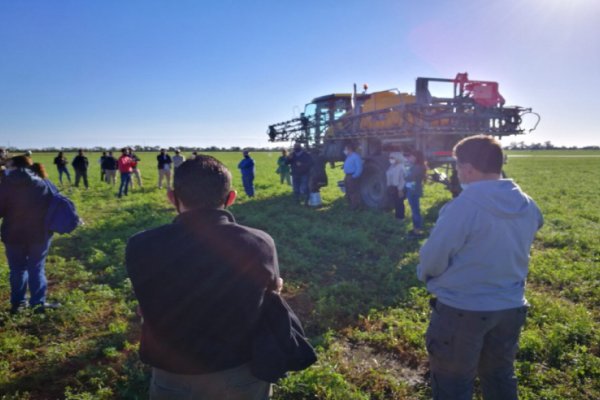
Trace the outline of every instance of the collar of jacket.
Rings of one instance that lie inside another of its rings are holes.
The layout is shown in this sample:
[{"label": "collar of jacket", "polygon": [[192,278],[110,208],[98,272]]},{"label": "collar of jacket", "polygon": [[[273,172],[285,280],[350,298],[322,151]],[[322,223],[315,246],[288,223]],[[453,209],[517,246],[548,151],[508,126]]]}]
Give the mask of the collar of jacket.
[{"label": "collar of jacket", "polygon": [[233,215],[228,211],[224,209],[193,209],[180,214],[174,219],[174,223],[188,224],[190,223],[199,224],[197,223],[218,224],[236,223]]}]

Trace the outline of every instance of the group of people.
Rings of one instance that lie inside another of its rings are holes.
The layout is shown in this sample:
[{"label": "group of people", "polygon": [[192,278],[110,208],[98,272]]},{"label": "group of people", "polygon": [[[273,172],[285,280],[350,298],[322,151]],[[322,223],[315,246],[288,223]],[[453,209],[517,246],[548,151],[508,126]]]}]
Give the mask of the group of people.
[{"label": "group of people", "polygon": [[[286,149],[281,151],[281,155],[277,161],[277,168],[275,172],[279,175],[281,184],[285,183],[292,186],[293,194],[297,202],[308,205],[309,201],[309,194],[318,192],[319,188],[327,185],[327,177],[324,171],[319,170],[319,165],[308,151],[306,151],[300,143],[296,143],[290,155]],[[251,157],[249,151],[245,150],[241,161],[239,162],[238,167],[241,173],[243,186],[245,192],[248,197],[254,197],[255,193],[254,187],[255,167],[255,162]]]},{"label": "group of people", "polygon": [[[238,224],[227,208],[234,202],[236,195],[231,186],[231,174],[222,163],[210,156],[199,156],[181,163],[174,174],[174,187],[167,190],[167,197],[179,213],[173,222],[134,235],[128,240],[125,261],[142,317],[140,358],[152,367],[150,398],[212,398],[269,399],[270,383],[255,376],[254,369],[264,355],[255,354],[254,335],[264,310],[266,293],[281,293],[282,286],[274,240],[265,232]],[[531,245],[544,219],[536,203],[510,179],[502,179],[503,154],[500,144],[491,137],[481,135],[464,139],[455,146],[454,153],[462,193],[443,207],[429,237],[420,250],[416,273],[432,295],[430,322],[426,334],[433,399],[471,399],[477,375],[485,399],[517,399],[517,382],[514,365],[520,333],[526,318],[528,305],[524,295]],[[3,161],[8,173],[3,173],[0,185],[0,205],[1,231],[10,271],[11,311],[16,312],[24,306],[26,288],[30,290],[30,305],[44,311],[46,290],[44,264],[52,234],[44,230],[43,221],[48,202],[48,186],[31,169],[30,159],[13,158]],[[399,219],[403,216],[399,199],[407,197],[412,208],[422,189],[418,184],[425,172],[419,153],[391,154],[387,182],[398,203],[396,210]],[[310,156],[300,148],[296,148],[289,159],[295,192],[302,194],[309,182],[298,172],[310,170]],[[347,146],[347,165],[344,170],[348,179],[359,179],[362,165]],[[405,158],[411,164],[406,174],[402,165]],[[130,158],[125,148],[121,158]]]},{"label": "group of people", "polygon": [[[128,194],[128,190],[133,187],[135,177],[136,184],[141,188],[143,185],[141,172],[139,167],[140,159],[131,147],[126,147],[121,150],[121,155],[117,158],[114,156],[112,151],[104,151],[98,160],[100,167],[100,180],[109,184],[116,185],[116,180],[117,172],[119,172],[121,180],[117,196],[121,197]],[[157,156],[158,180],[158,188],[161,189],[165,181],[167,190],[171,188],[171,170],[180,166],[185,160],[185,156],[181,154],[181,150],[175,150],[175,154],[172,158],[165,149],[161,149]],[[75,172],[75,187],[79,186],[81,180],[85,187],[89,187],[88,175],[89,161],[83,149],[79,149],[71,164]],[[63,185],[63,177],[64,175],[71,184],[71,177],[68,167],[69,161],[61,150],[54,159],[54,163],[57,168],[60,184]],[[197,152],[194,152],[192,157],[197,156]]]},{"label": "group of people", "polygon": [[[402,152],[392,152],[389,156],[389,166],[386,172],[387,193],[388,199],[395,209],[395,218],[403,222],[405,218],[405,205],[403,201],[407,200],[411,209],[413,228],[409,234],[413,236],[423,235],[423,221],[420,210],[420,199],[423,195],[423,184],[426,178],[426,164],[423,153],[419,150],[408,149]],[[357,151],[354,143],[349,142],[345,145],[344,150],[345,159],[343,167],[345,196],[351,209],[357,210],[362,208],[360,181],[363,171],[363,160]]]}]

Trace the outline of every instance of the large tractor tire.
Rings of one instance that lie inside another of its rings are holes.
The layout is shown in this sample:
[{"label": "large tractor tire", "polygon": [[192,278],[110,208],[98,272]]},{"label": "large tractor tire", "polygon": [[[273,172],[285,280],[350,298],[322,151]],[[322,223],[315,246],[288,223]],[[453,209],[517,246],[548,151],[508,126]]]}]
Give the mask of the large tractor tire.
[{"label": "large tractor tire", "polygon": [[391,205],[387,195],[387,189],[386,172],[389,164],[386,158],[374,158],[365,162],[360,184],[360,189],[362,201],[367,207],[375,209],[386,210],[390,209]]}]

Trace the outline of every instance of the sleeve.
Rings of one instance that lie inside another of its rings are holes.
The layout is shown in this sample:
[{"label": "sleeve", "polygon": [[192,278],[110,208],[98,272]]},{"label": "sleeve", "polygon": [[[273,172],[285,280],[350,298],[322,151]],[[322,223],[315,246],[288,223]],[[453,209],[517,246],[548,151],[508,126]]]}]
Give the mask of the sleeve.
[{"label": "sleeve", "polygon": [[472,225],[468,220],[474,215],[469,207],[456,199],[442,208],[436,224],[429,237],[419,252],[420,261],[417,267],[417,276],[419,280],[425,282],[444,273],[450,265],[453,257],[464,245],[468,236],[468,227]]},{"label": "sleeve", "polygon": [[0,218],[1,218],[5,217],[6,213],[6,203],[8,199],[6,192],[5,184],[2,184],[0,180]]}]

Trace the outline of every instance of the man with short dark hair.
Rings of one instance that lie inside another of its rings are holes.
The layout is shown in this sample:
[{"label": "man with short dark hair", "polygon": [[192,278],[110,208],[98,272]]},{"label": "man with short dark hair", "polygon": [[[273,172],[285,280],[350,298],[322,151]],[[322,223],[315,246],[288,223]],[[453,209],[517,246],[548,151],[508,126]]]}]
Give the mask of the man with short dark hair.
[{"label": "man with short dark hair", "polygon": [[83,179],[84,184],[87,190],[88,186],[88,181],[87,172],[89,164],[88,158],[84,154],[83,149],[78,149],[78,155],[72,160],[72,165],[75,171],[75,187],[78,187],[80,180]]},{"label": "man with short dark hair", "polygon": [[242,181],[245,193],[249,197],[254,197],[254,188],[255,164],[253,159],[251,158],[248,150],[243,150],[243,159],[239,162],[238,167],[240,170],[242,177]]},{"label": "man with short dark hair", "polygon": [[306,151],[305,151],[300,143],[295,143],[292,154],[288,157],[288,163],[291,167],[292,184],[294,196],[297,201],[302,202],[306,205],[308,205],[309,191],[309,184],[310,172],[313,164],[313,160],[310,154]]},{"label": "man with short dark hair", "polygon": [[535,235],[543,223],[542,214],[534,201],[511,180],[500,178],[503,161],[501,145],[492,137],[480,135],[463,139],[454,148],[458,176],[463,190],[459,196],[443,207],[431,235],[420,251],[420,262],[417,268],[418,278],[426,283],[428,291],[437,297],[431,300],[432,309],[430,324],[426,334],[426,344],[429,355],[433,399],[471,399],[475,377],[479,376],[484,399],[517,399],[517,382],[513,366],[518,346],[519,335],[526,318],[528,303],[524,296],[525,282],[528,273],[529,253]]},{"label": "man with short dark hair", "polygon": [[163,179],[166,179],[167,186],[167,190],[171,190],[171,170],[172,160],[170,156],[166,153],[166,149],[161,149],[160,153],[157,157],[157,165],[159,177],[158,180],[158,188],[162,190],[162,185]]},{"label": "man with short dark hair", "polygon": [[265,232],[237,224],[232,215],[225,208],[233,203],[236,194],[231,188],[231,174],[222,163],[210,156],[198,156],[185,162],[175,170],[174,189],[167,192],[169,200],[177,209],[178,215],[172,223],[139,233],[129,239],[126,251],[126,266],[143,316],[140,359],[153,367],[150,399],[174,398],[205,399],[269,399],[270,384],[254,377],[250,371],[252,334],[256,330],[265,292],[282,289],[274,240]]}]

